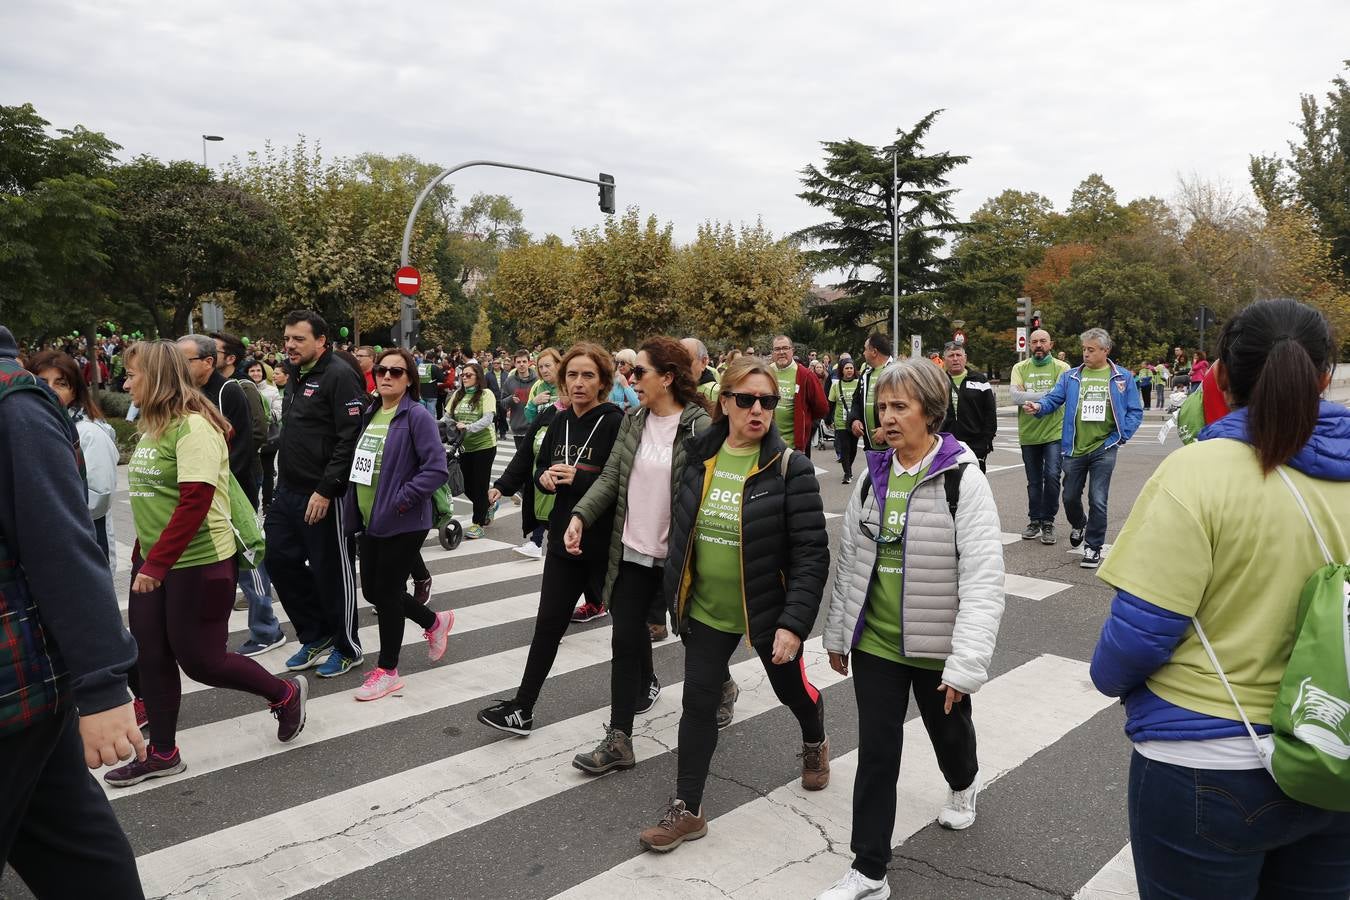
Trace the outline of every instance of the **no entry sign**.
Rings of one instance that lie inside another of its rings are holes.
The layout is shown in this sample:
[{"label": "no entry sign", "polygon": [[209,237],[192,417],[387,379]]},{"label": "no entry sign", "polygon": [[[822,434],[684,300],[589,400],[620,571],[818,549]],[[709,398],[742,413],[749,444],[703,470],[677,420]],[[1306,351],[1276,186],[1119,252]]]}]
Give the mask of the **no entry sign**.
[{"label": "no entry sign", "polygon": [[395,286],[400,293],[407,296],[412,296],[418,293],[420,286],[420,272],[413,266],[403,266],[395,272]]}]

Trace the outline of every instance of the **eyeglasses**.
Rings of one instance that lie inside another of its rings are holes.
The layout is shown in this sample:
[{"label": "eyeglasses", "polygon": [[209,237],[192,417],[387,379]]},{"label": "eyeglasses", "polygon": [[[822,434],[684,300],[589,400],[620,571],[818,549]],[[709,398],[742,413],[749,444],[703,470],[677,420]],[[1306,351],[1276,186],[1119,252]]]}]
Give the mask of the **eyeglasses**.
[{"label": "eyeglasses", "polygon": [[764,410],[769,411],[774,409],[778,404],[780,398],[775,395],[761,395],[728,391],[723,391],[721,396],[733,398],[740,409],[751,409],[758,401]]},{"label": "eyeglasses", "polygon": [[377,377],[381,377],[388,375],[394,378],[403,378],[407,373],[408,369],[398,366],[391,366],[375,365],[372,370]]},{"label": "eyeglasses", "polygon": [[792,346],[776,346],[772,348],[772,352],[788,352],[788,353],[792,352],[793,348]]},{"label": "eyeglasses", "polygon": [[212,356],[195,356],[193,357],[185,357],[188,362],[194,361],[209,360],[214,362],[216,357]]},{"label": "eyeglasses", "polygon": [[636,380],[640,380],[652,370],[640,365],[634,365],[632,369],[634,378]]}]

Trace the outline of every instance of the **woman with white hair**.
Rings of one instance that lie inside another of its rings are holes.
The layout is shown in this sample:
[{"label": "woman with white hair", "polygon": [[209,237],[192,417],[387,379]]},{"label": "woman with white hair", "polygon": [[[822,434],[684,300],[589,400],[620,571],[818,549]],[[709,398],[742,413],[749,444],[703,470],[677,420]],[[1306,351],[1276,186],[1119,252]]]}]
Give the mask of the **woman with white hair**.
[{"label": "woman with white hair", "polygon": [[969,695],[986,683],[1003,606],[1004,569],[999,518],[990,487],[972,449],[938,429],[945,417],[950,390],[946,374],[924,360],[901,360],[880,372],[876,387],[877,418],[887,450],[865,454],[868,469],[846,507],[823,642],[833,668],[842,675],[853,673],[859,724],[859,757],[853,797],[852,866],[819,900],[879,900],[891,894],[885,871],[890,860],[904,724],[911,690],[951,793],[937,818],[942,827],[959,831],[973,824],[981,784]]}]

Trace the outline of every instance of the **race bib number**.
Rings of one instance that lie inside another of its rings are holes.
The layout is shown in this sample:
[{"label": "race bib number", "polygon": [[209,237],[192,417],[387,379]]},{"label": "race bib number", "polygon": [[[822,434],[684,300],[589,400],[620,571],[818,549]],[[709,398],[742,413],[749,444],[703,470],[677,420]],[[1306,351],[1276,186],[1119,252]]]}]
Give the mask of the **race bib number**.
[{"label": "race bib number", "polygon": [[1106,412],[1107,400],[1083,400],[1081,407],[1081,419],[1085,422],[1104,422],[1106,418]]},{"label": "race bib number", "polygon": [[433,373],[431,372],[432,366],[429,364],[421,364],[419,368],[420,377],[422,381],[430,381]]},{"label": "race bib number", "polygon": [[377,455],[382,445],[382,438],[375,436],[367,435],[362,437],[354,454],[350,478],[352,482],[368,486],[372,484]]}]

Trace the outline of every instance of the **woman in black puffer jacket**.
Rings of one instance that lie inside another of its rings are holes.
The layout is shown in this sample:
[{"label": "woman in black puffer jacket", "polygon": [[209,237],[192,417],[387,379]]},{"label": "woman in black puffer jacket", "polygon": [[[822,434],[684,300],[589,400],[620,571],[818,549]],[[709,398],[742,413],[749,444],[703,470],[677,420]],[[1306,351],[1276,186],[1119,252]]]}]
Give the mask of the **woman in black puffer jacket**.
[{"label": "woman in black puffer jacket", "polygon": [[803,788],[818,791],[829,783],[828,749],[823,722],[823,699],[806,677],[801,647],[815,623],[830,563],[822,501],[813,466],[805,454],[789,453],[773,422],[779,389],[773,372],[761,357],[741,357],[724,373],[713,425],[687,443],[686,464],[674,507],[663,583],[674,626],[685,645],[685,678],[679,734],[678,777],[675,798],[657,825],[643,831],[638,840],[647,849],[664,852],[707,833],[700,802],[717,739],[716,710],[736,645],[745,637],[759,656],[778,699],[793,711],[803,731]]}]

